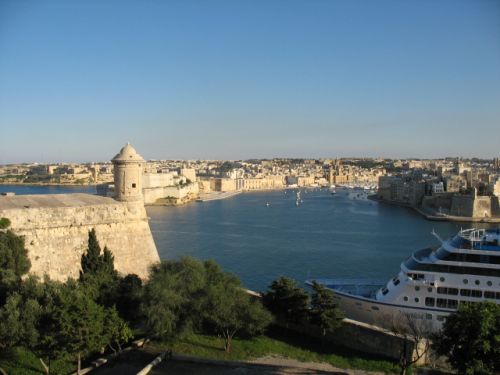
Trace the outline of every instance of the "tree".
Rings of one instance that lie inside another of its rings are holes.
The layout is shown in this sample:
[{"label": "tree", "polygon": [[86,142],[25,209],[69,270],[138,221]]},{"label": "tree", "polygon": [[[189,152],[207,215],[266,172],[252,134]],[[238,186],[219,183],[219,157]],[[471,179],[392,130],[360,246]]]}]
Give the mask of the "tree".
[{"label": "tree", "polygon": [[309,306],[309,296],[303,289],[298,287],[295,281],[289,278],[281,276],[280,278],[272,282],[269,287],[269,291],[264,294],[263,299],[264,304],[277,318],[282,320],[287,326],[289,323],[296,324],[301,324],[307,319]]},{"label": "tree", "polygon": [[107,339],[109,338],[104,335],[104,324],[106,313],[104,308],[96,303],[80,288],[76,284],[71,286],[70,282],[62,291],[57,305],[53,312],[54,331],[56,334],[57,345],[77,360],[77,373],[80,374],[81,364],[81,359],[91,353],[99,350],[108,344]]},{"label": "tree", "polygon": [[28,254],[23,237],[16,235],[12,230],[5,230],[10,224],[9,219],[1,219],[2,227],[5,229],[0,230],[0,306],[4,304],[10,292],[16,290],[20,285],[22,277],[28,272],[31,267],[31,264],[27,254]]},{"label": "tree", "polygon": [[6,303],[0,309],[0,348],[4,349],[19,345],[24,345],[29,346],[34,344],[38,339],[38,333],[36,328],[36,324],[40,314],[40,306],[36,300],[31,298],[25,300],[22,295],[16,292],[8,296]]},{"label": "tree", "polygon": [[56,313],[57,309],[61,309],[61,294],[66,285],[59,282],[51,281],[47,279],[42,283],[38,283],[37,279],[29,279],[23,282],[21,292],[25,298],[36,298],[41,308],[39,317],[36,324],[36,328],[38,333],[38,340],[32,345],[26,345],[38,358],[44,369],[46,375],[50,375],[51,361],[67,353],[66,352],[64,337],[60,334],[59,329],[58,315]]},{"label": "tree", "polygon": [[120,316],[128,322],[132,324],[137,323],[141,316],[140,307],[144,292],[143,290],[142,281],[136,274],[130,274],[119,280],[116,303],[116,307]]},{"label": "tree", "polygon": [[145,316],[145,321],[147,329],[152,335],[166,339],[190,330],[195,325],[200,325],[200,300],[205,284],[205,270],[201,262],[193,258],[184,257],[177,261],[164,261],[152,267],[149,280],[144,289],[144,296],[142,310]]},{"label": "tree", "polygon": [[82,255],[81,260],[81,266],[82,268],[81,275],[87,273],[99,273],[101,266],[101,248],[97,239],[95,229],[91,229],[93,230],[89,231],[87,252]]},{"label": "tree", "polygon": [[456,369],[459,374],[491,374],[500,370],[500,305],[490,302],[483,302],[479,303],[461,303],[457,312],[447,317],[442,329],[433,339],[433,346],[438,354],[447,356],[452,367]]},{"label": "tree", "polygon": [[95,229],[92,229],[89,233],[87,253],[82,254],[81,261],[81,266],[82,270],[80,274],[81,277],[87,274],[91,274],[95,275],[106,274],[111,275],[115,273],[114,264],[114,257],[111,252],[105,247],[102,255],[101,252],[101,248],[97,239]]},{"label": "tree", "polygon": [[167,339],[195,329],[207,328],[222,335],[225,340],[225,348],[228,352],[231,348],[231,340],[238,333],[251,335],[260,333],[270,321],[270,315],[257,301],[253,301],[241,287],[238,278],[233,275],[223,272],[215,262],[211,261],[202,262],[187,256],[178,261],[165,261],[153,267],[150,274],[150,278],[144,289],[143,310],[148,331],[155,336]]},{"label": "tree", "polygon": [[412,365],[420,361],[430,350],[430,342],[428,338],[432,335],[432,326],[429,320],[425,319],[424,314],[419,315],[400,312],[383,316],[384,326],[388,326],[391,331],[400,338],[399,359],[400,374],[404,375]]},{"label": "tree", "polygon": [[11,223],[9,219],[7,218],[0,218],[0,230],[1,230],[5,229],[9,227]]},{"label": "tree", "polygon": [[28,280],[22,284],[21,294],[26,298],[36,299],[41,309],[36,324],[38,339],[33,344],[24,344],[38,356],[46,374],[50,374],[51,360],[68,355],[73,356],[77,361],[79,369],[82,358],[107,346],[113,351],[120,350],[122,344],[131,338],[131,332],[128,326],[118,315],[115,308],[106,308],[97,304],[87,292],[86,288],[80,283],[70,280],[64,284],[48,280],[43,283],[38,283],[34,280]]},{"label": "tree", "polygon": [[8,230],[6,231],[0,231],[0,283],[6,283],[19,282],[22,276],[26,274],[32,266],[29,260],[25,246],[24,238],[16,235],[13,231]]},{"label": "tree", "polygon": [[335,302],[333,292],[317,282],[313,282],[313,293],[311,299],[310,319],[313,324],[318,326],[322,331],[323,336],[325,336],[327,332],[332,332],[341,326],[343,315]]},{"label": "tree", "polygon": [[104,323],[103,328],[105,339],[109,348],[115,353],[122,351],[122,345],[126,343],[132,339],[133,335],[131,330],[128,326],[127,323],[120,318],[116,309],[114,308],[108,308],[105,312]]},{"label": "tree", "polygon": [[[6,302],[0,309],[0,350],[4,350],[19,345],[29,345],[34,343],[38,338],[38,333],[35,326],[37,319],[39,315],[40,307],[36,301],[31,299],[25,302],[20,294],[14,293],[7,298]],[[0,366],[0,373],[6,375],[6,373]]]},{"label": "tree", "polygon": [[252,300],[250,296],[241,288],[239,280],[232,275],[222,272],[218,266],[213,262],[205,262],[205,268],[207,271],[207,281],[204,300],[203,315],[205,322],[212,326],[214,330],[224,338],[224,348],[226,352],[231,352],[232,338],[237,334],[255,335],[262,333],[272,320],[271,315],[263,307],[260,301]]},{"label": "tree", "polygon": [[117,295],[118,291],[119,277],[114,268],[114,257],[109,249],[105,247],[101,255],[101,248],[97,239],[95,230],[93,228],[89,233],[87,253],[82,254],[81,261],[80,281],[84,284],[87,289],[88,293],[92,295],[95,301],[104,306],[110,307],[116,304]]}]

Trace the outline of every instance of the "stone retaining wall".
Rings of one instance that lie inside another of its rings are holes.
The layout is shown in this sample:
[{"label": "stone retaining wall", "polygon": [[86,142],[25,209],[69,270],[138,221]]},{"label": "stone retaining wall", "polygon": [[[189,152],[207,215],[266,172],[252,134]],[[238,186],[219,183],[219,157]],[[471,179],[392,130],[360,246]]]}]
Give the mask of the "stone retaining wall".
[{"label": "stone retaining wall", "polygon": [[32,266],[30,272],[41,277],[48,275],[51,279],[63,281],[69,278],[78,278],[80,269],[81,257],[87,248],[88,234],[91,229],[95,229],[101,248],[107,247],[114,254],[116,270],[123,274],[135,273],[142,278],[147,278],[149,267],[160,260],[149,226],[145,209],[142,203],[134,204],[118,202],[108,198],[100,198],[107,201],[103,204],[92,204],[63,207],[31,207],[0,209],[0,217],[8,217],[11,222],[11,229],[17,234],[25,237],[25,243]]}]

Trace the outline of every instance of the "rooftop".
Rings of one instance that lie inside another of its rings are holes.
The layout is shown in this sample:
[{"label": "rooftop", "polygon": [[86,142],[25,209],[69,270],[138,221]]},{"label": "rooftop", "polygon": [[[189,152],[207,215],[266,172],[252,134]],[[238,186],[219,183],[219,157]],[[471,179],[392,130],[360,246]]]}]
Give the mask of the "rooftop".
[{"label": "rooftop", "polygon": [[112,160],[113,161],[126,162],[144,162],[144,160],[130,144],[131,143],[127,143],[120,151]]},{"label": "rooftop", "polygon": [[81,193],[76,194],[56,194],[34,195],[1,196],[0,197],[0,211],[11,209],[34,208],[48,208],[69,207],[88,206],[99,205],[120,204],[120,203],[111,198]]}]

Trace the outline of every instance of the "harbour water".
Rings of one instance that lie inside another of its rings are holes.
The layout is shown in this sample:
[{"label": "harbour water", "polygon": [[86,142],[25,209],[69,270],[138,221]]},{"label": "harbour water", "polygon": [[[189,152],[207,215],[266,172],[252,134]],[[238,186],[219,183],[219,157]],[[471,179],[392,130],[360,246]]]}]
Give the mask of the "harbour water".
[{"label": "harbour water", "polygon": [[[237,274],[247,288],[263,291],[271,281],[282,275],[291,277],[302,283],[307,277],[339,277],[366,278],[386,280],[397,274],[401,262],[415,250],[438,243],[430,233],[433,229],[444,238],[471,224],[428,221],[410,209],[382,204],[368,200],[364,193],[353,190],[340,190],[333,196],[326,188],[301,191],[302,203],[297,206],[295,190],[244,193],[228,199],[197,203],[177,207],[147,206],[152,231],[161,259],[177,259],[186,254],[202,259],[215,259],[225,270]],[[0,192],[13,191],[17,194],[46,194],[80,192],[95,193],[95,187],[39,186],[0,185]]]}]

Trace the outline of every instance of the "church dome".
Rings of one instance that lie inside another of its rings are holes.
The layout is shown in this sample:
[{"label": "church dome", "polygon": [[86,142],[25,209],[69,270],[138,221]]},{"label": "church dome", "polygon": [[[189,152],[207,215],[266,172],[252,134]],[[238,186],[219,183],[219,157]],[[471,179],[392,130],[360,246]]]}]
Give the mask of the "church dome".
[{"label": "church dome", "polygon": [[144,160],[130,144],[131,143],[127,143],[120,151],[112,160],[113,161],[124,162],[144,162]]}]

